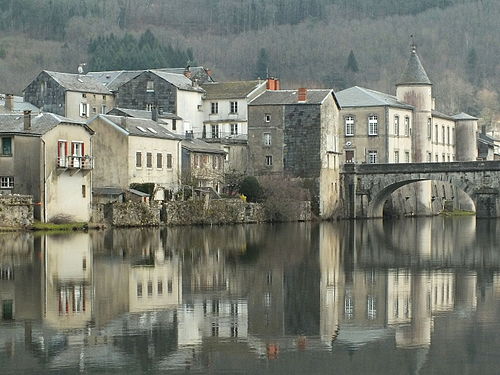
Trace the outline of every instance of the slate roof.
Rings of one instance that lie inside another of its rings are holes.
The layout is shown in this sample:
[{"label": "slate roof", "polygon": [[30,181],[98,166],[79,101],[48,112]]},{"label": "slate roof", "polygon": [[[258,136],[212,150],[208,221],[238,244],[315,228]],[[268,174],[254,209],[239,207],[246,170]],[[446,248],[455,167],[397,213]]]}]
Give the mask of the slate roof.
[{"label": "slate roof", "polygon": [[91,76],[78,74],[55,72],[49,71],[43,71],[50,76],[58,83],[67,90],[72,91],[82,92],[86,92],[98,94],[112,94],[102,83],[95,79]]},{"label": "slate roof", "polygon": [[443,113],[436,110],[432,110],[432,115],[433,117],[437,117],[446,119],[450,120],[454,120],[455,119],[451,116]]},{"label": "slate roof", "polygon": [[221,154],[225,154],[225,150],[224,152],[219,146],[212,144],[210,144],[199,139],[186,139],[182,141],[182,147],[188,150],[193,152],[212,153]]},{"label": "slate roof", "polygon": [[432,84],[425,71],[416,52],[415,48],[412,49],[407,65],[397,85],[412,84]]},{"label": "slate roof", "polygon": [[[139,118],[148,119],[152,119],[152,112],[145,110],[139,110],[124,108],[116,107],[112,109],[106,114],[112,115],[132,117]],[[170,119],[182,120],[182,118],[172,113],[166,112],[162,112],[164,113],[158,115],[158,118],[161,119],[163,118]]]},{"label": "slate roof", "polygon": [[396,97],[388,94],[365,88],[356,86],[337,92],[336,96],[342,108],[353,107],[371,107],[388,106],[409,109],[413,109],[414,107],[404,102],[398,101]]},{"label": "slate roof", "polygon": [[307,89],[307,98],[306,102],[298,102],[298,90],[268,90],[263,93],[250,102],[249,105],[290,105],[294,104],[313,105],[321,104],[327,96],[332,94],[332,89]]},{"label": "slate roof", "polygon": [[[171,132],[151,119],[137,118],[121,116],[107,115],[100,115],[89,122],[95,121],[95,119],[102,118],[114,124],[127,132],[128,135],[145,137],[178,140],[182,139],[182,137],[176,134]],[[143,132],[140,128],[144,129]]]},{"label": "slate roof", "polygon": [[36,113],[40,112],[40,109],[37,107],[28,102],[25,102],[23,97],[19,96],[14,96],[13,111],[8,111],[5,107],[5,95],[0,95],[0,112],[5,113],[10,113],[17,112],[22,113],[26,110],[30,110],[33,114]]},{"label": "slate roof", "polygon": [[206,83],[201,86],[207,92],[206,99],[210,100],[223,99],[237,99],[246,98],[249,94],[260,86],[260,85],[265,84],[265,81],[253,80],[249,81],[220,82],[216,83]]},{"label": "slate roof", "polygon": [[53,129],[58,125],[63,123],[72,125],[81,126],[83,127],[92,134],[94,133],[85,123],[66,118],[52,113],[41,113],[35,116],[31,115],[31,129],[28,130],[24,130],[24,115],[16,114],[0,114],[0,134],[19,134],[35,136],[41,136]]},{"label": "slate roof", "polygon": [[160,70],[150,70],[150,72],[165,80],[169,82],[180,90],[201,92],[205,92],[201,87],[194,85],[192,81],[188,78],[182,74],[171,73]]},{"label": "slate roof", "polygon": [[87,75],[93,78],[98,81],[105,86],[108,90],[112,91],[116,91],[125,83],[129,81],[137,76],[143,72],[143,70],[123,70],[119,71],[112,71],[92,72],[88,72]]},{"label": "slate roof", "polygon": [[462,112],[453,116],[452,117],[453,119],[457,121],[462,120],[478,120],[478,118],[472,116],[466,113]]}]

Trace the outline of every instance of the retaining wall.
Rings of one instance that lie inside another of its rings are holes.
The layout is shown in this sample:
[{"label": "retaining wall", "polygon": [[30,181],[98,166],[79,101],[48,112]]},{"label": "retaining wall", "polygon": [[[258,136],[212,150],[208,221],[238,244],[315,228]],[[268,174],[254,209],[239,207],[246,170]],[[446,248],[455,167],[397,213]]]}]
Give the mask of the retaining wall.
[{"label": "retaining wall", "polygon": [[33,223],[33,213],[32,196],[22,195],[0,195],[0,227],[30,227]]}]

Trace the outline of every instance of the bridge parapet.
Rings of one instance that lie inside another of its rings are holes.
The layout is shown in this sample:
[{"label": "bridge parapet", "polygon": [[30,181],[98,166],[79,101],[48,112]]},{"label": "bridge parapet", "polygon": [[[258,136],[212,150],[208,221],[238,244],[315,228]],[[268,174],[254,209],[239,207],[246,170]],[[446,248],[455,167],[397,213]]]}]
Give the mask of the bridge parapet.
[{"label": "bridge parapet", "polygon": [[435,162],[427,163],[410,163],[376,164],[360,164],[348,163],[344,164],[341,174],[395,174],[400,173],[404,174],[415,173],[429,173],[464,172],[477,172],[500,171],[500,160],[495,160],[493,161],[452,162],[447,162],[439,163]]}]

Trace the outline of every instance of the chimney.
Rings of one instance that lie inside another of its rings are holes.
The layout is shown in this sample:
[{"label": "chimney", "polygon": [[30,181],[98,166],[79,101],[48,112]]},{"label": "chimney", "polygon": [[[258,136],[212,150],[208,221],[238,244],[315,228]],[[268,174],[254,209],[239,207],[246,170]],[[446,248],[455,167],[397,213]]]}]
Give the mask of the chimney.
[{"label": "chimney", "polygon": [[190,80],[192,76],[192,72],[190,71],[190,67],[189,65],[185,68],[184,73],[185,77],[189,78]]},{"label": "chimney", "polygon": [[307,88],[299,88],[298,91],[298,102],[306,102],[307,100]]},{"label": "chimney", "polygon": [[152,109],[152,117],[151,117],[153,121],[158,122],[158,113],[157,108],[155,105]]},{"label": "chimney", "polygon": [[194,137],[193,131],[186,131],[185,134],[185,138],[188,139],[193,139]]},{"label": "chimney", "polygon": [[31,130],[31,111],[29,110],[24,110],[24,130],[26,131]]},{"label": "chimney", "polygon": [[269,90],[280,90],[280,83],[279,79],[270,77],[271,78],[267,78],[267,82],[266,89]]},{"label": "chimney", "polygon": [[13,94],[6,94],[5,97],[5,107],[6,111],[13,111],[14,107],[14,98]]},{"label": "chimney", "polygon": [[431,109],[433,110],[437,109],[435,107],[435,97],[432,97]]},{"label": "chimney", "polygon": [[127,116],[123,116],[120,118],[120,122],[122,126],[126,129],[127,127]]}]

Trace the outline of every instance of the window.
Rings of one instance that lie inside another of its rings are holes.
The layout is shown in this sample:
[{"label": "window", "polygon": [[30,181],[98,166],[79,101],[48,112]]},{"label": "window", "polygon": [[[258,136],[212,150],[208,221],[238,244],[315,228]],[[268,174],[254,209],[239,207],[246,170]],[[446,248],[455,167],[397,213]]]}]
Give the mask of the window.
[{"label": "window", "polygon": [[86,103],[80,103],[80,116],[86,118],[88,115],[88,104]]},{"label": "window", "polygon": [[447,127],[447,143],[449,146],[450,142],[450,129],[451,128]]},{"label": "window", "polygon": [[236,123],[232,124],[230,124],[230,134],[233,135],[238,135],[238,124]]},{"label": "window", "polygon": [[395,116],[394,119],[394,134],[395,136],[399,136],[400,132],[399,127],[400,123],[399,120],[399,116]]},{"label": "window", "polygon": [[153,109],[153,104],[149,103],[147,103],[146,106],[146,110],[148,111],[152,111]]},{"label": "window", "polygon": [[107,108],[108,107],[104,104],[102,105],[101,106],[101,114],[106,114]]},{"label": "window", "polygon": [[368,296],[367,299],[367,316],[369,320],[372,320],[376,318],[377,311],[376,306],[376,298],[373,296]]},{"label": "window", "polygon": [[0,177],[0,188],[3,189],[12,189],[14,186],[14,177],[8,176],[4,176]]},{"label": "window", "polygon": [[82,93],[82,98],[86,98],[87,96],[87,94],[86,93]]},{"label": "window", "polygon": [[399,151],[394,151],[394,163],[399,163]]},{"label": "window", "polygon": [[264,133],[264,145],[266,146],[270,146],[272,144],[271,135],[270,133]]},{"label": "window", "polygon": [[172,122],[172,130],[175,131],[176,131],[176,119],[173,119]]},{"label": "window", "polygon": [[266,166],[272,166],[273,164],[273,157],[271,155],[267,155],[265,158],[267,159],[265,159],[266,161]]},{"label": "window", "polygon": [[435,128],[435,142],[438,143],[439,141],[439,135],[438,126],[436,123]]},{"label": "window", "polygon": [[429,151],[427,154],[427,162],[432,162],[432,155]]},{"label": "window", "polygon": [[95,114],[97,113],[97,108],[96,107],[92,107],[92,113]]},{"label": "window", "polygon": [[435,154],[435,162],[438,162],[439,161],[439,157],[438,154]]},{"label": "window", "polygon": [[224,149],[225,155],[225,161],[229,161],[229,155],[230,149],[231,148],[227,147],[222,148]]},{"label": "window", "polygon": [[349,293],[349,295],[346,295],[344,299],[344,312],[346,319],[352,319],[354,316],[354,302],[352,297]]},{"label": "window", "polygon": [[103,101],[106,101],[107,100],[107,96],[105,95],[102,96]]},{"label": "window", "polygon": [[442,143],[445,144],[445,128],[446,127],[442,126]]},{"label": "window", "polygon": [[167,285],[167,290],[170,295],[173,291],[173,287],[172,280],[168,280]]},{"label": "window", "polygon": [[371,135],[377,135],[378,133],[378,117],[375,115],[370,115],[368,119],[368,134]]},{"label": "window", "polygon": [[377,163],[377,151],[371,150],[373,151],[368,151],[368,163],[373,164]]},{"label": "window", "polygon": [[238,113],[238,102],[234,101],[230,102],[230,112],[231,114],[235,114]]},{"label": "window", "polygon": [[154,81],[150,80],[151,81],[147,81],[147,85],[146,90],[148,92],[154,92]]},{"label": "window", "polygon": [[2,150],[2,156],[12,156],[12,137],[4,137],[2,138],[1,139],[2,143],[2,147],[1,152]]},{"label": "window", "polygon": [[211,127],[211,138],[219,138],[219,125],[217,124],[212,124]]},{"label": "window", "polygon": [[146,167],[148,168],[152,168],[152,153],[149,153],[149,151],[146,155]]},{"label": "window", "polygon": [[82,185],[82,197],[85,198],[86,198],[86,185]]},{"label": "window", "polygon": [[157,168],[160,169],[161,169],[163,164],[162,161],[162,155],[161,153],[157,153],[157,159],[156,157],[157,164]]},{"label": "window", "polygon": [[266,123],[272,122],[271,121],[271,114],[266,113],[264,118]]},{"label": "window", "polygon": [[147,290],[148,296],[152,296],[153,292],[153,286],[152,281],[148,281],[147,288]]},{"label": "window", "polygon": [[410,128],[410,120],[408,116],[406,116],[404,120],[405,134],[405,136],[410,136],[411,129]]},{"label": "window", "polygon": [[167,168],[170,169],[172,168],[172,154],[167,154]]},{"label": "window", "polygon": [[345,119],[345,135],[348,136],[354,136],[354,117],[352,116],[346,116]]},{"label": "window", "polygon": [[410,153],[409,151],[405,151],[405,163],[410,163]]},{"label": "window", "polygon": [[84,152],[84,144],[81,142],[74,141],[76,142],[71,142],[71,150],[72,154],[71,159],[71,167],[76,168],[80,168],[82,165],[83,158]]},{"label": "window", "polygon": [[432,137],[432,123],[431,118],[428,118],[427,123],[427,135],[428,139],[431,139]]},{"label": "window", "polygon": [[158,295],[162,295],[163,293],[163,284],[161,280],[159,280],[157,284],[157,293]]},{"label": "window", "polygon": [[445,162],[446,161],[446,157],[444,153],[442,155],[442,162]]},{"label": "window", "polygon": [[138,168],[142,167],[142,156],[141,152],[136,152],[136,167]]},{"label": "window", "polygon": [[211,105],[211,114],[218,114],[218,102],[212,102]]},{"label": "window", "polygon": [[143,283],[139,282],[138,281],[136,289],[137,297],[142,297],[143,287],[142,289],[142,284]]}]

